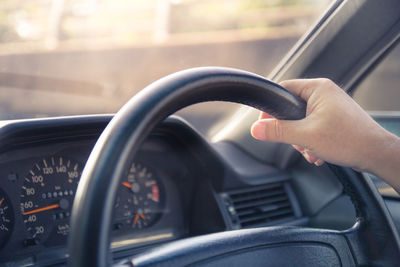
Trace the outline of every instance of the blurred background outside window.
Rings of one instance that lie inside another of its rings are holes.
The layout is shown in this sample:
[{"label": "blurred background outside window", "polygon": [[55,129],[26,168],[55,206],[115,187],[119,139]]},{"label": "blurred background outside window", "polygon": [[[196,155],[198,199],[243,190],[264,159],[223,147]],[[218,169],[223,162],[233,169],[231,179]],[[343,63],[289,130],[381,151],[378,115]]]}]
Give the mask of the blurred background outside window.
[{"label": "blurred background outside window", "polygon": [[398,113],[400,109],[400,46],[398,43],[385,57],[360,84],[355,90],[353,97],[364,109],[375,113],[378,112],[391,112],[393,111]]},{"label": "blurred background outside window", "polygon": [[[135,93],[157,79],[179,70],[202,66],[222,66],[238,68],[264,75],[268,74],[295,43],[317,20],[333,0],[143,0],[1,0],[0,5],[0,119],[4,119],[115,112]],[[227,113],[234,106],[211,103],[187,109],[181,113],[185,116],[207,116],[212,120]]]}]

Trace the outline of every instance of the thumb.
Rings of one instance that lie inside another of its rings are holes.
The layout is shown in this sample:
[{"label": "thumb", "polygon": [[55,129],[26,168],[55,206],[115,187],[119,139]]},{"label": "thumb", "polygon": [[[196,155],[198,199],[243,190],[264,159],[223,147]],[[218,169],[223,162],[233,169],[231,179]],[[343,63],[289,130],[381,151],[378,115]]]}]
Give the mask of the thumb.
[{"label": "thumb", "polygon": [[278,142],[290,144],[298,144],[297,140],[299,137],[299,128],[298,121],[280,120],[273,118],[263,119],[257,121],[252,125],[251,132],[252,136],[258,140],[274,142]]}]

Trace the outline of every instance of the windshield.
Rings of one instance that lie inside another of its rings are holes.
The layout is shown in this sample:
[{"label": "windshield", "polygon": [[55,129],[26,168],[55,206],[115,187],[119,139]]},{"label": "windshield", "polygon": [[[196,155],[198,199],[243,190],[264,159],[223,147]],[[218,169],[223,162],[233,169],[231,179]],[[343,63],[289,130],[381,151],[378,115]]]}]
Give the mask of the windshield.
[{"label": "windshield", "polygon": [[[293,45],[309,28],[323,12],[331,1],[323,0],[130,0],[1,0],[0,8],[0,119],[7,119],[116,112],[130,97],[150,83],[163,76],[182,69],[201,66],[225,66],[243,69],[263,75],[267,74]],[[230,109],[213,106],[213,112],[222,114]],[[190,114],[194,117],[196,113],[191,109]]]}]

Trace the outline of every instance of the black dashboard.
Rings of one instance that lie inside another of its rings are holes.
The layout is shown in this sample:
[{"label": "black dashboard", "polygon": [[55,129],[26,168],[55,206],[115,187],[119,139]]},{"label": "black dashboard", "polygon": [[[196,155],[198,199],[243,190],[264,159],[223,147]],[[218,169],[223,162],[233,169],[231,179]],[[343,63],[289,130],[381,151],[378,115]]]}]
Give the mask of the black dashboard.
[{"label": "black dashboard", "polygon": [[[111,251],[115,260],[131,255],[158,244],[186,237],[227,230],[281,224],[304,225],[307,221],[301,211],[290,182],[290,174],[257,162],[230,144],[223,144],[213,147],[185,122],[176,118],[170,118],[154,130],[126,170],[121,182],[114,205]],[[44,266],[65,265],[68,257],[66,248],[69,230],[69,220],[75,192],[85,163],[98,137],[112,116],[88,116],[4,122],[0,130],[0,265],[11,266]],[[233,162],[225,161],[220,154],[231,154]],[[242,172],[240,165],[249,167],[250,171]]]}]

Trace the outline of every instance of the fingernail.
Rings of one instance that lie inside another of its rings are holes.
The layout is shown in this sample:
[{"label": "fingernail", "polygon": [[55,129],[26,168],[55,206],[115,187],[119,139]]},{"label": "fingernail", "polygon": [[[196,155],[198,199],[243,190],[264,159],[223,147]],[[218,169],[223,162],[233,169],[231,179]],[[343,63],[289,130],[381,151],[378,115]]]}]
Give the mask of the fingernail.
[{"label": "fingernail", "polygon": [[313,163],[310,158],[308,154],[305,152],[301,152],[303,156],[307,161],[308,162],[312,164],[313,164]]},{"label": "fingernail", "polygon": [[253,124],[251,129],[251,133],[253,137],[260,140],[264,140],[265,138],[265,122],[261,121],[258,121]]},{"label": "fingernail", "polygon": [[309,150],[306,150],[306,154],[307,154],[309,159],[311,163],[315,163],[318,159],[313,153],[308,151]]},{"label": "fingernail", "polygon": [[314,164],[319,167],[320,166],[322,166],[324,162],[323,160],[319,159],[314,163]]}]

